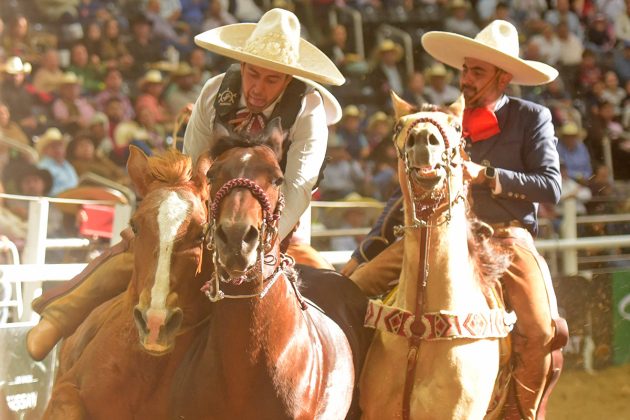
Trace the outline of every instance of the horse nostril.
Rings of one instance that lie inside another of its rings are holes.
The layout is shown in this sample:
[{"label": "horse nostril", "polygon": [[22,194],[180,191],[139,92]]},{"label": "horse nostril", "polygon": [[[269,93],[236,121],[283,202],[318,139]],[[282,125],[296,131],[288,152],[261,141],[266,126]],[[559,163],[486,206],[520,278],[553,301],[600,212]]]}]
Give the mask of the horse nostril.
[{"label": "horse nostril", "polygon": [[253,243],[258,240],[258,236],[259,236],[258,230],[254,226],[250,226],[250,227],[245,235],[243,239],[244,242],[249,244]]},{"label": "horse nostril", "polygon": [[183,310],[177,308],[172,311],[171,315],[167,321],[166,320],[165,331],[167,334],[171,334],[178,330],[182,324],[183,318]]},{"label": "horse nostril", "polygon": [[141,333],[146,334],[148,333],[148,329],[147,324],[142,311],[137,307],[135,307],[133,311],[134,318],[136,325],[138,329]]}]

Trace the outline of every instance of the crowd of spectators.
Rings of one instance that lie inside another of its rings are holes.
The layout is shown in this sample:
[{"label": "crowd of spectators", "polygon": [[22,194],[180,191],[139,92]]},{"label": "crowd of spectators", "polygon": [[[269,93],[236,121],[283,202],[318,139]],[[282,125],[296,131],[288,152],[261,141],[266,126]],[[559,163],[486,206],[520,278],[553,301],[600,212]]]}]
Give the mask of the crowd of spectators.
[{"label": "crowd of spectators", "polygon": [[[444,30],[472,37],[491,20],[498,18],[510,21],[520,30],[523,58],[546,62],[560,70],[560,77],[550,85],[519,89],[515,86],[512,93],[550,107],[559,138],[559,150],[568,186],[586,188],[590,193],[564,195],[598,203],[619,193],[617,181],[630,179],[630,136],[630,0],[473,0],[141,0],[6,0],[0,7],[0,134],[16,143],[36,148],[39,159],[19,148],[0,144],[0,178],[6,192],[21,194],[54,194],[76,187],[82,173],[93,172],[129,187],[125,166],[130,143],[150,154],[178,141],[172,127],[178,113],[194,102],[206,79],[225,70],[229,61],[195,46],[192,39],[197,33],[226,24],[257,21],[267,7],[282,7],[295,11],[303,25],[303,36],[326,51],[347,78],[347,84],[331,89],[343,105],[343,119],[330,129],[328,165],[316,199],[339,200],[355,194],[385,202],[397,183],[396,154],[391,144],[393,119],[389,95],[390,89],[412,104],[449,104],[459,96],[457,72],[429,59],[420,46],[420,35],[429,30]],[[363,45],[358,45],[356,22],[348,13],[336,13],[337,20],[329,20],[329,13],[340,8],[360,13]],[[42,178],[38,189],[24,190],[22,173]],[[392,31],[381,31],[385,24],[406,32],[411,40],[411,49]],[[584,204],[584,211],[611,211],[610,206]],[[559,209],[546,209],[545,214],[557,217]]]}]

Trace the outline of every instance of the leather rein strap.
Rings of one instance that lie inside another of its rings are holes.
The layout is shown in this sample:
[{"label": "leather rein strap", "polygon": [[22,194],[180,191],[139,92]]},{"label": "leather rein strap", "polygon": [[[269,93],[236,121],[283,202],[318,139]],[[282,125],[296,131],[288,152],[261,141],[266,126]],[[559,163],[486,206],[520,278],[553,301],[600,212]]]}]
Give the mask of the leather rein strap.
[{"label": "leather rein strap", "polygon": [[407,359],[407,365],[403,395],[403,405],[402,410],[403,420],[410,420],[410,408],[411,394],[413,389],[415,373],[417,365],[418,355],[420,344],[425,327],[421,320],[421,316],[424,312],[428,270],[429,234],[430,227],[423,225],[420,229],[420,248],[419,277],[417,283],[416,301],[415,310],[415,319],[411,326],[412,335],[409,339],[409,349]]}]

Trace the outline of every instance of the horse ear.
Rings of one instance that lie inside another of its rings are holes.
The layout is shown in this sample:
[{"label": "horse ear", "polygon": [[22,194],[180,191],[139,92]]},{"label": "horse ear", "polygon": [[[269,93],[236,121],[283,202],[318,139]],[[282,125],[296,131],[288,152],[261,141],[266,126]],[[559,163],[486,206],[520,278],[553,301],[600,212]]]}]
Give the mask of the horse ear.
[{"label": "horse ear", "polygon": [[208,189],[207,174],[213,162],[211,157],[209,151],[202,153],[197,160],[195,168],[195,184],[199,187],[202,192],[209,193]]},{"label": "horse ear", "polygon": [[276,117],[271,120],[266,126],[261,138],[263,143],[269,146],[274,152],[279,162],[282,158],[283,150],[283,146],[285,138],[285,133],[282,127],[280,117]]},{"label": "horse ear", "polygon": [[401,98],[392,90],[390,93],[394,110],[395,112],[395,117],[398,121],[401,117],[417,112],[417,108],[411,104],[407,102]]},{"label": "horse ear", "polygon": [[148,165],[148,157],[141,149],[133,145],[129,145],[130,155],[127,164],[128,173],[134,185],[139,196],[143,196],[147,193],[149,185],[153,179],[150,174],[150,171]]},{"label": "horse ear", "polygon": [[465,100],[463,95],[464,94],[460,95],[456,101],[451,104],[448,108],[448,112],[461,119],[462,118],[465,106]]}]

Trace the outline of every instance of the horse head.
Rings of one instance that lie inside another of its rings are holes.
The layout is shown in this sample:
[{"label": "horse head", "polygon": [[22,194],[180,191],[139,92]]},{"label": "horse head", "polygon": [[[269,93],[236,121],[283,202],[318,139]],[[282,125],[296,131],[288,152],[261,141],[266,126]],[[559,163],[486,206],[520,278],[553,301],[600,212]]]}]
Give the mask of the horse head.
[{"label": "horse head", "polygon": [[212,233],[217,274],[224,282],[238,285],[243,282],[251,282],[257,279],[262,279],[265,271],[265,255],[279,247],[277,227],[284,201],[280,191],[280,186],[284,180],[278,156],[282,149],[278,143],[283,136],[280,127],[274,124],[261,136],[251,139],[235,136],[220,139],[211,153],[215,158],[208,174],[211,184],[211,195],[213,199],[211,207]]},{"label": "horse head", "polygon": [[202,258],[205,251],[204,241],[208,224],[208,187],[205,175],[210,165],[209,158],[202,156],[194,169],[190,158],[174,150],[149,158],[139,149],[132,146],[128,164],[128,171],[139,195],[143,198],[132,218],[130,224],[135,234],[134,251],[135,264],[133,280],[131,286],[139,300],[134,309],[134,317],[142,347],[150,353],[158,355],[170,352],[182,325],[196,324],[200,315],[191,308],[204,297],[199,291],[202,283],[199,274],[203,262],[209,263],[210,258]]},{"label": "horse head", "polygon": [[465,156],[463,149],[461,126],[461,117],[463,110],[463,103],[458,101],[449,108],[441,109],[435,106],[424,106],[420,111],[392,93],[392,98],[397,122],[393,139],[399,158],[398,174],[404,193],[409,196],[418,207],[416,217],[422,219],[426,217],[419,213],[430,209],[433,210],[451,196],[450,201],[455,198],[451,194],[461,192],[463,183],[463,169],[461,163]]}]

